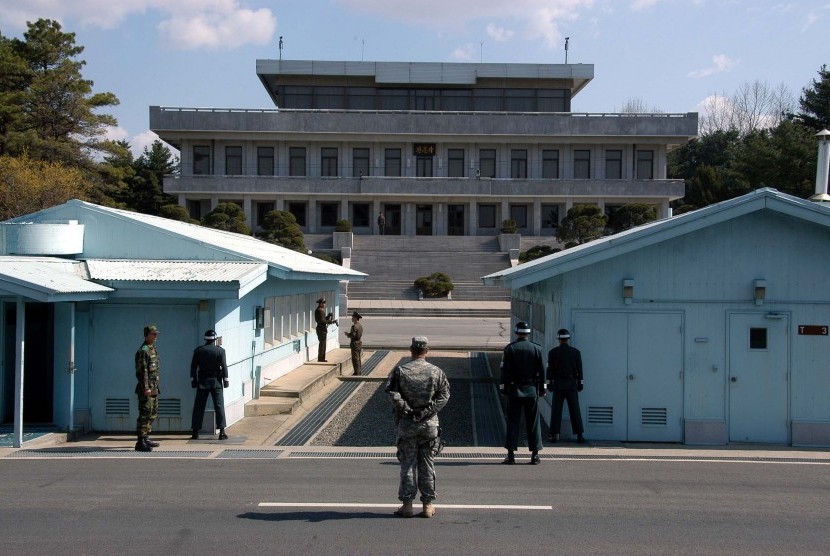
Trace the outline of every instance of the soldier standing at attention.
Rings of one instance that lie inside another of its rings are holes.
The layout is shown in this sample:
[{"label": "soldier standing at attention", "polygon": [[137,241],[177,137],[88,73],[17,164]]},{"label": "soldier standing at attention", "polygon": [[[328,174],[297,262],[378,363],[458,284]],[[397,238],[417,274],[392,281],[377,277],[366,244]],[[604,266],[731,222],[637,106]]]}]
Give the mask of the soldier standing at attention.
[{"label": "soldier standing at attention", "polygon": [[315,311],[316,334],[318,338],[318,362],[326,362],[326,346],[328,325],[334,323],[333,314],[331,313],[326,314],[326,298],[321,298],[317,300],[318,307]]},{"label": "soldier standing at attention", "polygon": [[350,331],[345,334],[350,340],[351,359],[354,375],[360,375],[362,372],[362,342],[363,328],[360,322],[359,322],[362,317],[357,311],[354,311],[352,317],[352,325]]},{"label": "soldier standing at attention", "polygon": [[381,212],[378,216],[377,222],[378,226],[378,231],[379,235],[384,235],[385,233],[385,226],[386,222],[384,214]]},{"label": "soldier standing at attention", "polygon": [[159,370],[160,364],[155,344],[159,331],[155,325],[144,326],[144,342],[135,354],[135,368],[137,383],[135,390],[138,400],[137,436],[138,440],[135,446],[135,451],[149,452],[160,444],[149,439],[152,423],[157,418],[159,387]]},{"label": "soldier standing at attention", "polygon": [[570,334],[567,329],[560,329],[557,334],[559,341],[559,346],[551,349],[548,355],[548,365],[547,369],[548,389],[552,391],[554,396],[551,419],[551,442],[558,442],[561,428],[563,402],[567,400],[572,429],[577,436],[577,443],[586,443],[583,435],[584,431],[578,397],[578,392],[583,390],[583,372],[581,354],[579,350],[568,345]]},{"label": "soldier standing at attention", "polygon": [[210,393],[217,419],[217,424],[220,430],[218,440],[224,440],[228,438],[225,432],[226,423],[223,392],[229,385],[225,350],[220,346],[216,345],[217,333],[210,328],[204,335],[205,344],[196,348],[193,353],[190,370],[191,386],[197,389],[192,415],[192,439],[198,439],[204,415],[208,395]]},{"label": "soldier standing at attention", "polygon": [[426,355],[428,351],[428,341],[426,337],[413,337],[410,348],[411,361],[395,367],[388,377],[385,390],[394,407],[394,416],[397,434],[397,456],[401,466],[398,498],[404,503],[393,513],[402,517],[414,517],[412,502],[420,489],[423,508],[420,517],[431,518],[435,513],[433,501],[436,497],[434,459],[441,447],[438,413],[448,402],[450,395],[449,383],[444,372],[436,366],[426,362]]},{"label": "soldier standing at attention", "polygon": [[528,446],[531,451],[530,464],[537,465],[541,462],[538,453],[542,447],[540,418],[537,398],[544,396],[544,365],[541,347],[527,339],[531,331],[526,321],[516,323],[515,332],[518,338],[504,349],[501,365],[501,392],[508,397],[507,426],[505,446],[508,452],[503,464],[515,464],[514,452],[518,449],[519,425],[523,412],[527,431]]}]

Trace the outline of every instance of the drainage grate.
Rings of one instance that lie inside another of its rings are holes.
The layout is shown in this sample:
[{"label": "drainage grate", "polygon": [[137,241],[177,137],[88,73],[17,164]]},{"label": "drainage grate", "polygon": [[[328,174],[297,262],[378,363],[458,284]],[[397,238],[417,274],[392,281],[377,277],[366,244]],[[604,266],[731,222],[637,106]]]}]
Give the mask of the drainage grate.
[{"label": "drainage grate", "polygon": [[211,455],[212,451],[178,451],[170,450],[147,452],[139,452],[132,449],[103,449],[94,447],[87,449],[57,449],[53,448],[35,449],[23,449],[10,453],[5,457],[30,459],[35,458],[66,458],[71,457],[94,458],[120,458],[131,457],[154,458],[205,458]]},{"label": "drainage grate", "polygon": [[373,353],[371,357],[362,363],[362,371],[360,376],[365,376],[371,373],[378,364],[389,354],[389,350],[381,350]]},{"label": "drainage grate", "polygon": [[217,459],[276,459],[285,451],[281,450],[255,449],[248,450],[239,449],[226,449],[217,455]]},{"label": "drainage grate", "polygon": [[289,454],[288,458],[381,458],[396,459],[396,454],[388,452],[324,452],[308,451],[304,452],[300,451],[294,451]]}]

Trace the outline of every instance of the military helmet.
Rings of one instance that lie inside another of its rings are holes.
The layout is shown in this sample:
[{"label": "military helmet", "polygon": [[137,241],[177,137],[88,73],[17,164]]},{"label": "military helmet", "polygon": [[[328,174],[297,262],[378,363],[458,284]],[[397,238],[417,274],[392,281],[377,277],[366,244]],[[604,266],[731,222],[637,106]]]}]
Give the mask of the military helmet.
[{"label": "military helmet", "polygon": [[218,336],[214,329],[210,329],[205,332],[204,337],[205,340],[216,340]]},{"label": "military helmet", "polygon": [[560,339],[570,339],[570,332],[566,329],[560,329],[557,333],[557,338]]},{"label": "military helmet", "polygon": [[530,334],[531,330],[529,324],[524,321],[519,321],[515,327],[515,334]]}]

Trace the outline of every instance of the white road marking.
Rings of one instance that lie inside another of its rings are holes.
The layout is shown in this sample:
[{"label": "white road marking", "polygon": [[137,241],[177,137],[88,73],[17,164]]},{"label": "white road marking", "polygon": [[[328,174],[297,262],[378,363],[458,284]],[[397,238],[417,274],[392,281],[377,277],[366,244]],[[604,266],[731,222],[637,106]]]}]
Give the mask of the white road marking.
[{"label": "white road marking", "polygon": [[[316,503],[290,502],[259,502],[258,507],[301,508],[396,508],[401,504],[375,503],[342,503],[336,502],[328,503],[324,502]],[[435,504],[435,508],[448,509],[471,509],[494,510],[553,510],[552,506],[514,505],[486,505],[464,504]]]}]

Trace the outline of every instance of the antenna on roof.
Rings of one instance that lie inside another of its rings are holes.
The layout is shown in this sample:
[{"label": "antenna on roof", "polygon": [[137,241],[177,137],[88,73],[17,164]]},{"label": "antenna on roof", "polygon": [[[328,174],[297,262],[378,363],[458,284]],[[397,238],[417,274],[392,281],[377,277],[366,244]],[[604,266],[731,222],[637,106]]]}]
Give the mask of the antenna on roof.
[{"label": "antenna on roof", "polygon": [[565,64],[569,63],[568,62],[568,57],[569,41],[569,37],[565,37],[565,44],[564,48],[565,52]]},{"label": "antenna on roof", "polygon": [[283,42],[283,36],[280,36],[279,39],[278,47],[279,49],[279,59],[281,62],[282,58],[282,52],[284,43]]},{"label": "antenna on roof", "polygon": [[483,63],[483,41],[480,41],[480,62]]}]

